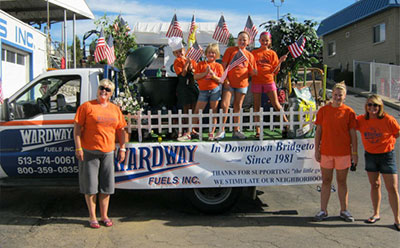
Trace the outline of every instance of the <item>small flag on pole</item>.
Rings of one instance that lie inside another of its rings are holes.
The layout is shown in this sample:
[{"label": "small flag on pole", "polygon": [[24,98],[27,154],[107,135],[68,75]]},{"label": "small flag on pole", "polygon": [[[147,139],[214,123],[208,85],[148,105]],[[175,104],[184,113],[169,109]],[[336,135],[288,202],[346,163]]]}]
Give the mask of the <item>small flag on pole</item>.
[{"label": "small flag on pole", "polygon": [[228,72],[237,66],[248,60],[246,56],[245,56],[241,50],[240,48],[230,63],[224,72],[224,73],[220,79],[220,81],[222,84],[225,80],[228,74]]},{"label": "small flag on pole", "polygon": [[192,19],[189,31],[188,40],[187,38],[188,42],[188,48],[189,48],[195,43],[196,37],[196,32],[197,26],[196,28],[195,18],[193,14]]},{"label": "small flag on pole", "polygon": [[109,64],[113,64],[115,62],[116,58],[115,53],[114,46],[113,44],[114,40],[112,36],[113,35],[109,35],[108,41],[107,42],[106,51],[106,55],[108,63]]},{"label": "small flag on pole", "polygon": [[217,25],[213,35],[212,38],[217,41],[221,42],[223,44],[227,45],[229,40],[230,34],[226,23],[223,15],[222,15]]},{"label": "small flag on pole", "polygon": [[174,14],[174,15],[171,22],[167,32],[166,35],[166,36],[170,38],[171,37],[183,37],[183,33],[179,23],[177,19],[176,14]]},{"label": "small flag on pole", "polygon": [[251,18],[249,15],[245,26],[244,31],[248,32],[250,36],[250,43],[252,43],[254,42],[254,38],[255,38],[258,32],[257,28],[256,27],[251,19]]},{"label": "small flag on pole", "polygon": [[304,36],[302,34],[296,42],[289,45],[288,48],[293,58],[296,58],[300,56],[303,52],[305,46],[306,40]]},{"label": "small flag on pole", "polygon": [[197,62],[201,57],[203,53],[203,50],[201,46],[195,41],[191,48],[189,50],[187,54],[187,57],[191,59],[192,59]]},{"label": "small flag on pole", "polygon": [[105,40],[104,33],[103,29],[101,29],[100,35],[98,40],[97,43],[94,54],[94,58],[96,63],[98,63],[103,60],[106,59],[106,44]]}]

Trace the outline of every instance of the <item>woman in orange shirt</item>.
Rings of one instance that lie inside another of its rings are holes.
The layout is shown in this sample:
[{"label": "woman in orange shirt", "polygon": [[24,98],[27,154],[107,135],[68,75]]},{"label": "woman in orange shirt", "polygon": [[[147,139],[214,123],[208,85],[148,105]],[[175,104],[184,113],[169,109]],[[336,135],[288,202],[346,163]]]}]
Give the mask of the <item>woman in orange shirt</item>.
[{"label": "woman in orange shirt", "polygon": [[338,188],[338,194],[341,208],[340,213],[340,217],[346,221],[351,222],[355,220],[348,210],[348,198],[347,179],[348,169],[352,162],[356,164],[358,161],[357,151],[356,120],[356,114],[351,108],[344,104],[346,96],[346,88],[344,84],[339,83],[334,85],[332,92],[332,103],[325,106],[319,109],[316,120],[315,149],[315,158],[320,164],[322,177],[321,196],[321,205],[320,211],[314,216],[314,221],[322,221],[328,217],[327,207],[331,190],[331,184],[333,177],[333,170],[336,169],[336,177]]},{"label": "woman in orange shirt", "polygon": [[380,173],[381,173],[388,193],[389,201],[394,217],[394,226],[397,231],[400,231],[400,220],[398,182],[396,158],[394,151],[396,140],[400,134],[400,127],[395,118],[384,112],[384,106],[382,100],[379,96],[374,94],[368,97],[365,106],[365,114],[357,117],[357,128],[361,134],[363,144],[365,151],[365,166],[371,186],[370,194],[374,211],[373,215],[364,222],[373,224],[380,219],[381,185]]},{"label": "woman in orange shirt", "polygon": [[114,155],[116,135],[118,135],[120,146],[118,157],[119,164],[125,159],[125,133],[124,129],[127,124],[121,111],[118,106],[110,102],[111,97],[115,88],[114,83],[107,79],[102,79],[97,90],[97,99],[83,103],[77,110],[74,121],[74,138],[76,150],[76,156],[79,161],[79,176],[80,192],[84,194],[90,217],[89,223],[91,228],[99,228],[100,226],[96,217],[96,203],[97,193],[99,196],[99,201],[101,220],[106,227],[112,226],[113,222],[108,218],[108,210],[110,195],[114,193],[115,188],[114,177]]},{"label": "woman in orange shirt", "polygon": [[[271,49],[272,43],[271,38],[271,34],[268,32],[261,32],[259,40],[261,47],[252,51],[257,65],[257,75],[252,76],[252,90],[254,101],[254,111],[259,113],[261,104],[261,94],[266,93],[274,109],[278,112],[282,107],[278,100],[277,92],[277,88],[274,80],[274,76],[278,74],[281,63],[286,60],[287,56],[285,55],[278,59],[276,52]],[[259,137],[260,133],[260,128],[258,125],[256,128],[256,137]],[[259,116],[256,116],[254,121],[259,122]],[[284,114],[283,118],[285,122],[288,122],[287,118]]]}]

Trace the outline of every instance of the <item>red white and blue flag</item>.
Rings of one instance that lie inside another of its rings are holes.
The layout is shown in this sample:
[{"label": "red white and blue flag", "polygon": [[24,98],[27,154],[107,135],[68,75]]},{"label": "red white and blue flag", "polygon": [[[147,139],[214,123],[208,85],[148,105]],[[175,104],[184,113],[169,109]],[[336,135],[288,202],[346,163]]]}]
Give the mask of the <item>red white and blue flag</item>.
[{"label": "red white and blue flag", "polygon": [[115,62],[116,58],[115,53],[114,46],[113,44],[114,40],[112,36],[113,35],[109,35],[108,41],[107,42],[106,51],[106,55],[108,63],[109,64],[113,64]]},{"label": "red white and blue flag", "polygon": [[189,41],[191,37],[193,32],[195,32],[196,23],[195,21],[195,17],[193,14],[190,27],[188,37],[188,41]]},{"label": "red white and blue flag", "polygon": [[173,37],[179,37],[183,38],[183,35],[182,28],[181,28],[176,16],[176,14],[174,14],[174,15],[171,22],[167,32],[166,35],[168,38]]},{"label": "red white and blue flag", "polygon": [[233,58],[220,79],[220,83],[223,83],[225,80],[228,74],[228,72],[237,66],[248,60],[246,56],[245,56],[241,50],[240,48],[236,54],[235,54],[234,58]]},{"label": "red white and blue flag", "polygon": [[256,27],[251,19],[251,18],[249,15],[245,26],[244,31],[248,32],[250,36],[250,43],[253,43],[256,36],[258,32],[257,28]]},{"label": "red white and blue flag", "polygon": [[201,57],[203,54],[203,50],[201,46],[195,40],[195,42],[189,50],[187,54],[187,57],[191,59],[192,59],[197,62]]},{"label": "red white and blue flag", "polygon": [[104,33],[103,29],[101,29],[100,35],[98,40],[97,43],[94,54],[94,58],[96,63],[100,63],[99,62],[104,60],[107,58],[106,55],[106,44],[105,40]]},{"label": "red white and blue flag", "polygon": [[213,35],[212,38],[217,41],[221,42],[223,44],[227,45],[229,40],[230,34],[226,23],[223,15],[222,15],[217,25]]},{"label": "red white and blue flag", "polygon": [[303,52],[305,46],[306,40],[304,36],[302,35],[301,35],[298,40],[294,43],[290,44],[288,47],[289,51],[294,59],[300,56]]}]

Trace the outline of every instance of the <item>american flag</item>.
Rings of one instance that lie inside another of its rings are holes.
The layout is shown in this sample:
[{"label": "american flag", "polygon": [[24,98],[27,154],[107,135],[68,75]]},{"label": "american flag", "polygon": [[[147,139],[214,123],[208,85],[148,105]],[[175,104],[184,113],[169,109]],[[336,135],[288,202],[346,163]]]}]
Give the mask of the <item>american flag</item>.
[{"label": "american flag", "polygon": [[98,39],[94,54],[94,58],[96,63],[98,63],[101,61],[106,59],[106,44],[104,34],[103,28],[100,33],[99,39]]},{"label": "american flag", "polygon": [[174,14],[174,15],[171,22],[167,32],[166,35],[168,38],[173,37],[183,37],[183,33],[179,23],[177,19],[176,14]]},{"label": "american flag", "polygon": [[225,80],[228,74],[228,72],[237,66],[248,60],[246,56],[245,56],[241,50],[240,48],[224,72],[224,73],[220,79],[220,81],[222,84]]},{"label": "american flag", "polygon": [[187,57],[191,59],[192,59],[197,62],[201,57],[203,54],[203,50],[201,46],[195,41],[193,45],[189,50],[187,54]]},{"label": "american flag", "polygon": [[195,18],[193,14],[192,19],[189,31],[188,40],[187,38],[188,42],[188,46],[189,48],[195,43],[196,37],[196,33],[195,35],[196,29],[196,27]]},{"label": "american flag", "polygon": [[223,44],[227,45],[229,40],[230,35],[227,25],[223,16],[224,15],[222,15],[217,25],[214,33],[212,37],[213,39],[222,43]]},{"label": "american flag", "polygon": [[106,51],[106,55],[108,63],[109,64],[113,64],[115,62],[116,58],[115,53],[114,46],[113,44],[114,40],[112,36],[113,35],[109,35],[108,41],[107,42]]},{"label": "american flag", "polygon": [[258,32],[257,28],[256,27],[251,19],[251,18],[249,15],[245,26],[244,31],[248,32],[250,36],[250,43],[252,43],[254,42],[254,38],[255,38]]},{"label": "american flag", "polygon": [[306,41],[305,37],[302,34],[296,42],[289,45],[288,48],[293,58],[295,58],[299,57],[302,53],[303,52]]}]

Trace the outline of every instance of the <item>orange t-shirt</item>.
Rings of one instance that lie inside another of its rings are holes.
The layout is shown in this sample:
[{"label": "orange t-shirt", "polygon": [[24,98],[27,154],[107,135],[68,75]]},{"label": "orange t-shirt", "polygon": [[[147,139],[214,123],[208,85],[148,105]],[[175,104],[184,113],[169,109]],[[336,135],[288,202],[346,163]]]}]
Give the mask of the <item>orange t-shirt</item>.
[{"label": "orange t-shirt", "polygon": [[[224,70],[222,65],[216,62],[209,62],[203,61],[198,63],[196,69],[196,73],[204,73],[209,65],[210,69],[217,75],[215,76],[221,77],[223,74]],[[212,79],[210,74],[198,80],[197,81],[200,90],[210,90],[214,89],[218,87],[219,83]]]},{"label": "orange t-shirt", "polygon": [[78,107],[77,112],[75,116],[74,121],[81,126],[81,143],[83,148],[89,150],[98,150],[104,152],[110,152],[115,150],[115,140],[116,130],[119,129],[124,128],[127,124],[121,111],[118,106],[110,102],[107,107],[103,107],[95,100],[91,100]]},{"label": "orange t-shirt", "polygon": [[342,106],[336,108],[331,106],[332,105],[327,105],[319,109],[315,123],[316,125],[320,125],[322,128],[321,140],[320,149],[320,153],[324,155],[335,156],[343,156],[351,154],[351,140],[349,130],[352,129],[356,129],[357,125],[356,120],[356,115],[354,111],[348,106],[342,103]]},{"label": "orange t-shirt", "polygon": [[274,75],[275,75],[280,71],[278,70],[274,71],[276,67],[279,63],[279,59],[277,55],[274,51],[270,49],[266,50],[265,48],[260,48],[253,50],[252,53],[254,56],[257,66],[257,71],[258,71],[257,75],[252,76],[252,83],[255,84],[272,84],[274,81]]},{"label": "orange t-shirt", "polygon": [[[249,83],[248,84],[249,73],[253,71],[253,69],[256,69],[256,64],[254,58],[254,57],[250,52],[245,49],[241,51],[243,52],[243,53],[247,58],[247,60],[241,64],[238,65],[229,71],[227,77],[230,83],[230,86],[234,88],[243,88],[248,87]],[[228,66],[238,51],[240,49],[237,47],[231,47],[227,48],[224,54],[222,61],[228,65],[226,66]]]},{"label": "orange t-shirt", "polygon": [[[184,65],[185,65],[187,59],[186,59],[182,57],[178,58],[176,58],[174,62],[174,68],[176,75],[180,75],[182,73]],[[192,68],[196,68],[196,64],[197,65],[195,61],[191,59]]]},{"label": "orange t-shirt", "polygon": [[387,114],[386,113],[382,119],[377,119],[377,118],[366,120],[365,115],[361,115],[357,117],[357,129],[361,134],[363,144],[365,150],[369,153],[377,154],[382,153],[386,153],[391,151],[395,148],[396,139],[393,135],[399,134],[400,127],[395,118]]}]

